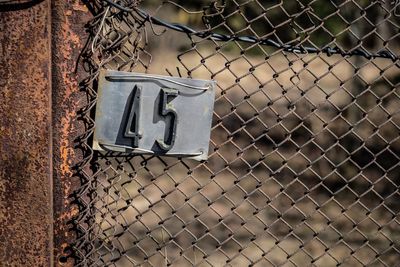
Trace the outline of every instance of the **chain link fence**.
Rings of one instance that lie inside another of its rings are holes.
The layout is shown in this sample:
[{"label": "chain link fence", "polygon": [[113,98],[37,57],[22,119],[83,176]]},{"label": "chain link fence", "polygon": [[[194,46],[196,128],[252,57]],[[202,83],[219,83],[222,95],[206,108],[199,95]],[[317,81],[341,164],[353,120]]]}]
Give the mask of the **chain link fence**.
[{"label": "chain link fence", "polygon": [[[249,0],[145,1],[141,3],[133,1],[85,1],[94,18],[87,24],[88,40],[79,60],[89,76],[79,84],[88,97],[79,117],[87,131],[77,139],[85,159],[76,167],[82,186],[75,193],[79,211],[75,220],[78,241],[73,245],[77,266],[365,266],[394,266],[400,262],[400,189],[400,126],[399,3],[395,1],[333,0],[289,0],[277,1]],[[98,73],[102,68],[216,80],[218,84],[208,160],[201,163],[187,159],[99,152],[91,150]]]}]

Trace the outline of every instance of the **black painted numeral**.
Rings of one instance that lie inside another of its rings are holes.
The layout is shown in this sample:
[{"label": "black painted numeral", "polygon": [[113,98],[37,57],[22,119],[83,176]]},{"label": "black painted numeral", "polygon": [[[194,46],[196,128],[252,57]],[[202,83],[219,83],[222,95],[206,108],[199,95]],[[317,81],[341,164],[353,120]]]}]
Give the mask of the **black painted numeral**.
[{"label": "black painted numeral", "polygon": [[141,89],[139,86],[135,86],[131,102],[131,105],[128,119],[124,135],[128,138],[132,138],[133,140],[133,147],[138,147],[138,143],[141,136],[138,129],[139,119],[140,101]]},{"label": "black painted numeral", "polygon": [[164,88],[160,92],[160,108],[159,112],[161,116],[165,117],[169,117],[169,126],[166,130],[164,135],[164,139],[159,139],[156,141],[160,148],[164,151],[169,151],[173,146],[175,141],[176,131],[178,121],[177,114],[173,106],[170,102],[178,96],[178,90],[174,89]]}]

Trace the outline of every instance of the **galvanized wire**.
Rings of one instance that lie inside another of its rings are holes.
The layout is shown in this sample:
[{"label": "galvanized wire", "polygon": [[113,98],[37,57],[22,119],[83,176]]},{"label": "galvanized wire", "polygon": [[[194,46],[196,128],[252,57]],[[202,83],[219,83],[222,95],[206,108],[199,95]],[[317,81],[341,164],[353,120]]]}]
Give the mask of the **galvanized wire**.
[{"label": "galvanized wire", "polygon": [[[240,0],[214,1],[163,1],[154,12],[143,10],[152,8],[133,1],[90,1],[86,4],[94,16],[87,26],[89,34],[88,44],[82,52],[82,66],[89,75],[79,84],[87,94],[87,104],[79,116],[88,131],[77,139],[85,157],[76,170],[83,184],[75,194],[80,210],[75,220],[77,240],[73,245],[77,266],[363,266],[395,266],[400,259],[400,192],[400,108],[399,23],[397,3],[388,1],[321,1],[290,0],[280,1]],[[218,84],[208,160],[200,163],[188,159],[103,153],[91,150],[91,140],[95,123],[93,115],[97,97],[97,78],[100,68],[145,72],[160,60],[167,73],[155,73],[216,80]],[[168,10],[171,14],[184,14],[191,26],[162,18]],[[157,46],[164,38],[177,44],[179,50],[157,50]],[[197,10],[193,3],[204,4]]]}]

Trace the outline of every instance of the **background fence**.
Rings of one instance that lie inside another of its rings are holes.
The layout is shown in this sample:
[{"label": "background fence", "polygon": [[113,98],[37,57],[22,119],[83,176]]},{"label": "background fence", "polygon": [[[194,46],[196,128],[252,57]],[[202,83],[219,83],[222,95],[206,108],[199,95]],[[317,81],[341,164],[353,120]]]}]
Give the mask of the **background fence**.
[{"label": "background fence", "polygon": [[[399,38],[400,6],[396,1],[300,0],[268,1],[257,0],[197,1],[93,1],[85,3],[94,16],[87,26],[89,40],[79,59],[89,76],[81,82],[81,87],[87,94],[87,104],[80,115],[87,130],[79,139],[85,158],[77,168],[83,186],[75,193],[81,209],[76,219],[78,239],[74,247],[78,265],[121,266],[192,266],[304,266],[314,264],[320,266],[395,266],[400,258],[399,192],[400,176],[399,156],[400,152]],[[91,150],[91,138],[95,124],[93,116],[96,99],[96,79],[101,68],[217,80],[218,84],[208,160],[200,163],[192,160],[150,156],[126,156],[114,153],[104,154]]]}]

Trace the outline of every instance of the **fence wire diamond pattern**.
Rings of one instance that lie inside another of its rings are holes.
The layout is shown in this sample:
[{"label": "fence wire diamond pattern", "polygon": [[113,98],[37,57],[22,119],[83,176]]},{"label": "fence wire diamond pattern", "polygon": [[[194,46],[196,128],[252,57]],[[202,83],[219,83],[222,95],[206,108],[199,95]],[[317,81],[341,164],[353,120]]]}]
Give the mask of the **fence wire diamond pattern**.
[{"label": "fence wire diamond pattern", "polygon": [[[79,139],[85,157],[77,169],[82,185],[76,193],[80,211],[75,220],[78,239],[73,245],[77,266],[365,266],[394,266],[400,262],[400,190],[400,120],[399,11],[398,3],[389,1],[309,0],[264,1],[260,0],[194,1],[145,1],[141,3],[132,1],[92,0],[86,3],[94,18],[86,25],[89,33],[87,45],[81,55],[81,65],[89,76],[80,83],[87,96],[87,102],[80,115],[87,130]],[[100,153],[91,149],[98,72],[103,68],[140,72],[152,72],[151,63],[164,60],[165,69],[157,69],[157,74],[217,80],[218,84],[208,160],[203,162],[182,159],[152,156],[130,156],[114,153]],[[172,41],[180,47],[167,55],[156,46]],[[173,24],[174,19],[186,23]]]}]

